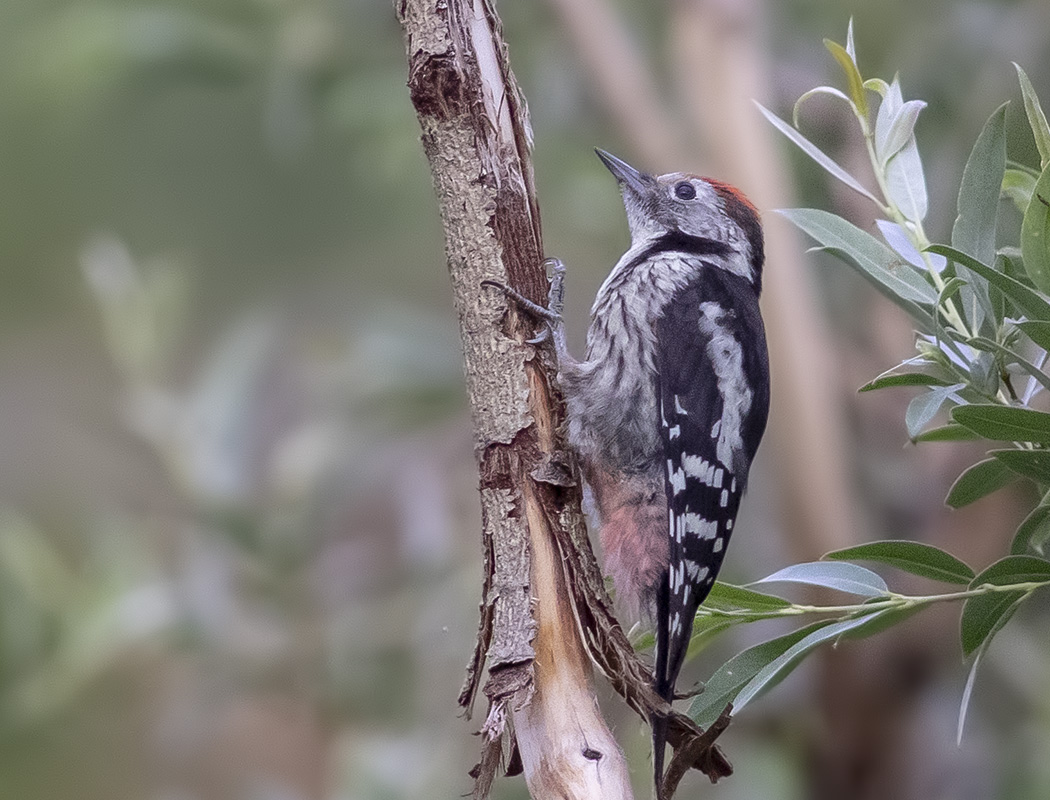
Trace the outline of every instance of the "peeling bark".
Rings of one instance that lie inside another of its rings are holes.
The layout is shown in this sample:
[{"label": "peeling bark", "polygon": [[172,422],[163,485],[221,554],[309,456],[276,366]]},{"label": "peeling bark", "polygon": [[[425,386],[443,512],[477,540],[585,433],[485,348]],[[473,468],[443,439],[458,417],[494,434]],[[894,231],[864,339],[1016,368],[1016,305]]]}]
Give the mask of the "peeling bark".
[{"label": "peeling bark", "polygon": [[[612,613],[580,512],[580,487],[562,433],[564,407],[553,386],[550,354],[525,343],[535,330],[500,294],[482,288],[484,279],[506,284],[537,301],[545,289],[538,207],[533,183],[527,110],[510,69],[498,18],[489,0],[400,0],[395,7],[405,34],[411,93],[442,214],[448,265],[459,319],[480,478],[485,568],[478,637],[459,702],[469,717],[479,686],[488,700],[480,762],[472,772],[475,798],[486,798],[504,753],[509,753],[509,773],[519,764],[534,798],[632,798],[625,761],[598,708],[592,685],[592,659],[633,709],[648,720],[654,713],[671,714],[671,744],[688,747],[687,763],[704,770],[713,781],[732,770],[714,741],[720,729],[706,734],[685,717],[674,713],[650,688],[651,673],[634,652]],[[481,688],[482,671],[487,662],[489,676]]]}]

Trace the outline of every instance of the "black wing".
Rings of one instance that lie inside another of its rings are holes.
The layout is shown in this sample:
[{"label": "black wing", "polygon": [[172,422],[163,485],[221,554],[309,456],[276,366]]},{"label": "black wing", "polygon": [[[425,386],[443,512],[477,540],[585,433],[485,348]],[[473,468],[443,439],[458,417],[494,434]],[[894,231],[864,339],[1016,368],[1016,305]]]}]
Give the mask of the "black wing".
[{"label": "black wing", "polygon": [[669,512],[670,559],[667,579],[658,595],[657,622],[656,689],[666,699],[671,701],[691,635],[696,610],[708,594],[722,564],[746,484],[749,468],[765,426],[769,401],[768,367],[764,331],[754,289],[746,280],[716,268],[705,268],[696,282],[676,296],[657,324],[658,400],[662,409],[661,425],[666,463],[666,494]]}]

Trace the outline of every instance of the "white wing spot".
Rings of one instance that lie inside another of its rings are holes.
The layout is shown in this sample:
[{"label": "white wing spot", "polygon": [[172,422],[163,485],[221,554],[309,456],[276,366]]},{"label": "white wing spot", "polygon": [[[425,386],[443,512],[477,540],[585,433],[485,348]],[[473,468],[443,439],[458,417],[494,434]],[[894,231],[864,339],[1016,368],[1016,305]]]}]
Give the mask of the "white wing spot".
[{"label": "white wing spot", "polygon": [[720,502],[720,506],[724,508],[727,506],[729,494],[728,490],[723,489],[721,493]]},{"label": "white wing spot", "polygon": [[713,424],[711,431],[711,438],[718,439],[720,435],[721,431],[721,418]]},{"label": "white wing spot", "polygon": [[725,541],[723,536],[719,536],[714,542],[712,546],[712,553],[718,553],[722,551],[724,546],[724,541]]},{"label": "white wing spot", "polygon": [[717,522],[708,520],[693,512],[687,512],[681,515],[681,519],[685,534],[689,534],[694,535],[703,540],[712,539],[716,537],[717,533]]},{"label": "white wing spot", "polygon": [[732,530],[734,522],[733,519],[728,519],[726,522],[726,528],[727,532]]},{"label": "white wing spot", "polygon": [[684,416],[688,415],[688,411],[684,409],[681,405],[679,395],[674,395],[675,412],[679,414]]},{"label": "white wing spot", "polygon": [[[677,424],[667,428],[668,434],[668,438],[671,440],[678,438],[681,434],[681,426]],[[666,428],[666,422],[665,425]]]},{"label": "white wing spot", "polygon": [[724,483],[724,472],[723,468],[718,468],[715,477],[714,483],[713,485],[720,489]]},{"label": "white wing spot", "polygon": [[676,469],[672,460],[668,459],[667,463],[668,479],[673,494],[678,494],[685,490],[686,482],[685,472],[681,469]]}]

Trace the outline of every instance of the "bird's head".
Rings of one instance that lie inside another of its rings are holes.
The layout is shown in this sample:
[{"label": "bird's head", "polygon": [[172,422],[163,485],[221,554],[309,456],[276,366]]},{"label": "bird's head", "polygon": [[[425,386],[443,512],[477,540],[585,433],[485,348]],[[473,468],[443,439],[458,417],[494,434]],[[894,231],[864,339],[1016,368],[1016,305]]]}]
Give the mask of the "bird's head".
[{"label": "bird's head", "polygon": [[753,284],[759,286],[764,256],[763,234],[757,209],[739,190],[723,182],[686,173],[678,172],[655,176],[639,171],[622,160],[600,149],[596,149],[597,154],[616,178],[622,193],[633,245],[667,236],[691,237],[723,244],[749,270]]}]

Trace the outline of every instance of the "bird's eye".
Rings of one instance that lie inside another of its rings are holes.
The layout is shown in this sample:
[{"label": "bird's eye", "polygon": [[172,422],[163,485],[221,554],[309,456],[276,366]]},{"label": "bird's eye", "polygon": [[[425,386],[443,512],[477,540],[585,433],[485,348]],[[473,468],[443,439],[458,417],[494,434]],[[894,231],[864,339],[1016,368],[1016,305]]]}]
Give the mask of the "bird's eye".
[{"label": "bird's eye", "polygon": [[696,190],[692,183],[684,181],[677,184],[674,190],[676,197],[682,200],[690,200],[696,198]]}]

